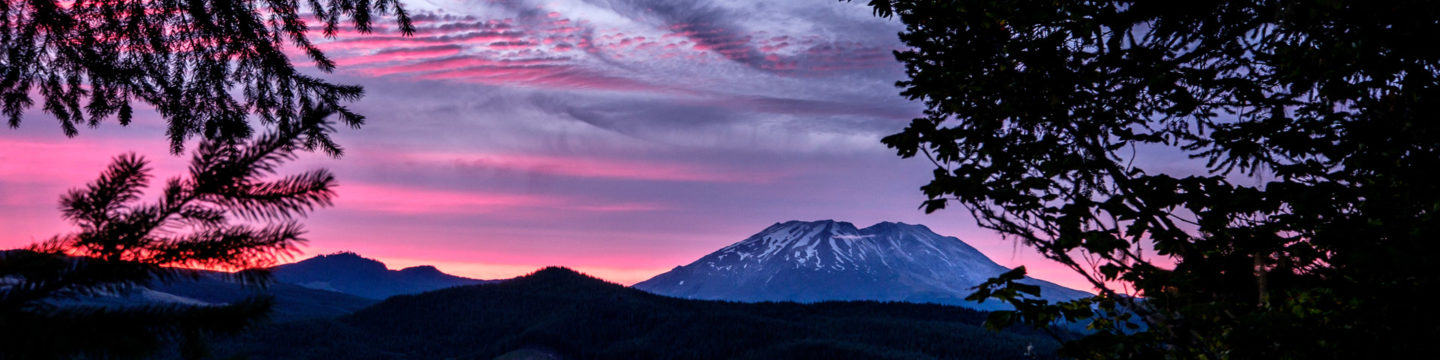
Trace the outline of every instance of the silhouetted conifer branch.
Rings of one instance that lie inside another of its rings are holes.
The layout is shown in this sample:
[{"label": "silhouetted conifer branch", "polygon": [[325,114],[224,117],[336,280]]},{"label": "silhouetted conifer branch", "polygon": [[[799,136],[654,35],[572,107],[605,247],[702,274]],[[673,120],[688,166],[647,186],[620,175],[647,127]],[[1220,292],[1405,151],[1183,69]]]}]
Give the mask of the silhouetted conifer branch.
[{"label": "silhouetted conifer branch", "polygon": [[[37,104],[31,96],[40,95],[40,109],[55,117],[66,136],[76,136],[81,125],[93,127],[113,116],[124,126],[133,118],[132,100],[147,103],[167,120],[172,153],[182,152],[186,140],[197,136],[214,141],[236,143],[253,135],[251,116],[275,129],[296,128],[307,122],[308,108],[336,109],[345,125],[358,127],[364,119],[342,106],[363,96],[361,87],[335,84],[297,72],[285,50],[290,47],[300,50],[323,72],[333,71],[334,63],[311,41],[306,17],[321,23],[324,36],[335,37],[341,21],[349,21],[361,34],[373,31],[372,21],[378,16],[394,16],[399,33],[410,35],[415,28],[397,0],[307,0],[309,14],[302,13],[297,2],[286,0],[77,0],[65,6],[54,0],[34,1],[8,1],[0,7],[0,107],[12,128],[20,125],[23,112]],[[325,128],[302,133],[307,148],[317,146],[334,155],[340,153]]]},{"label": "silhouetted conifer branch", "polygon": [[[195,337],[211,332],[235,330],[261,316],[270,304],[265,299],[220,306],[187,306],[97,307],[84,305],[87,297],[122,294],[138,286],[201,276],[194,268],[241,270],[233,278],[245,283],[262,284],[269,279],[263,268],[295,253],[304,240],[304,227],[291,219],[332,203],[334,176],[321,170],[275,178],[279,164],[294,158],[306,129],[273,132],[243,144],[204,140],[194,151],[188,178],[171,178],[154,203],[139,203],[151,175],[145,159],[133,154],[119,155],[95,181],[62,196],[61,206],[66,218],[78,226],[75,233],[61,235],[26,249],[0,253],[0,321],[4,329],[0,341],[24,345],[38,340],[43,346],[4,347],[40,357],[89,353],[108,355],[130,354],[174,340],[187,344],[184,349],[199,349]],[[76,330],[71,327],[84,327],[109,337],[100,340],[69,338]],[[104,333],[105,329],[126,333]],[[231,223],[236,217],[244,223]]]}]

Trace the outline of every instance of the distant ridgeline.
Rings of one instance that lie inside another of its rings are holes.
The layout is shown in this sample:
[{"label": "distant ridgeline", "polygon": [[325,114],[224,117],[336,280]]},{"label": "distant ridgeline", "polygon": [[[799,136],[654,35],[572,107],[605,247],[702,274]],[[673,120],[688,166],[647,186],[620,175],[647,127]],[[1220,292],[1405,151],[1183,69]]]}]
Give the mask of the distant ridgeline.
[{"label": "distant ridgeline", "polygon": [[397,270],[389,270],[385,264],[376,260],[362,257],[352,252],[342,252],[334,254],[317,256],[300,262],[276,266],[271,270],[277,281],[295,284],[315,289],[339,292],[372,299],[380,300],[396,295],[417,293],[456,286],[482,284],[490,281],[465,278],[442,273],[433,266],[418,266]]},{"label": "distant ridgeline", "polygon": [[[276,298],[275,320],[238,337],[217,339],[214,349],[219,358],[242,357],[265,359],[438,358],[567,359],[777,359],[781,358],[968,359],[1051,358],[1059,343],[1038,331],[1016,328],[994,333],[981,327],[986,315],[973,309],[1000,309],[1000,304],[965,302],[970,287],[1006,270],[957,238],[937,235],[924,226],[885,222],[861,230],[849,223],[828,221],[778,223],[751,237],[629,288],[552,266],[512,280],[476,280],[445,274],[430,265],[390,271],[383,263],[348,252],[320,256],[271,269],[277,283],[263,290],[242,287],[216,272],[191,280],[144,286],[133,292],[74,301],[84,305],[128,306],[159,303],[224,304],[262,292]],[[1047,300],[1066,300],[1090,295],[1033,278]]]},{"label": "distant ridgeline", "polygon": [[[775,224],[744,240],[725,247],[693,262],[634,285],[638,289],[658,294],[687,298],[753,302],[766,301],[812,302],[838,300],[870,300],[949,304],[984,310],[1008,309],[1008,305],[993,301],[982,304],[964,300],[976,285],[1008,270],[957,238],[938,235],[925,226],[885,222],[861,229],[848,222],[825,220],[812,222],[792,221]],[[1032,278],[1022,282],[1041,286],[1042,297],[1052,301],[1063,301],[1092,296],[1088,293]]]},{"label": "distant ridgeline", "polygon": [[1052,358],[1058,344],[1047,336],[1025,328],[993,333],[980,326],[986,314],[968,309],[940,305],[865,302],[789,303],[744,303],[690,300],[656,295],[595,279],[563,268],[547,268],[526,276],[489,285],[459,287],[393,298],[340,318],[275,324],[214,345],[219,358],[246,357],[259,359],[450,358],[483,359],[1000,359]]},{"label": "distant ridgeline", "polygon": [[218,304],[229,303],[260,294],[273,296],[275,301],[272,318],[280,322],[316,318],[327,318],[348,314],[394,295],[411,294],[457,286],[486,283],[491,281],[471,279],[445,274],[430,266],[413,267],[401,270],[388,270],[383,263],[348,252],[318,256],[296,263],[281,265],[271,269],[276,282],[262,289],[244,286],[217,272],[206,272],[198,279],[182,279],[166,283],[158,282],[139,287],[130,292],[66,301],[63,305],[133,306],[170,303],[192,305]]}]

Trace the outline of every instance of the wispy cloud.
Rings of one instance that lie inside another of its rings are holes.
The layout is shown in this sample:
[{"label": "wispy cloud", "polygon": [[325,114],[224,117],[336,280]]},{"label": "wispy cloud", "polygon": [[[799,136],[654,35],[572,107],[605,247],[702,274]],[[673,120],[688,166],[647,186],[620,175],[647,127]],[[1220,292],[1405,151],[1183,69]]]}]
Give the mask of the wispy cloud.
[{"label": "wispy cloud", "polygon": [[646,212],[666,209],[666,205],[637,202],[608,202],[549,194],[522,194],[467,190],[447,190],[376,184],[343,184],[336,189],[339,196],[336,202],[338,210],[385,213],[399,215],[434,215],[438,214],[461,215],[480,215],[529,210],[599,212]]},{"label": "wispy cloud", "polygon": [[743,168],[724,169],[715,164],[706,164],[663,162],[648,160],[632,160],[591,156],[547,156],[543,155],[443,153],[430,152],[395,155],[395,160],[399,161],[482,170],[543,174],[569,177],[658,181],[759,183],[772,182],[786,175],[782,173],[752,173]]},{"label": "wispy cloud", "polygon": [[[353,106],[370,119],[363,130],[342,129],[335,137],[349,150],[345,158],[306,157],[286,169],[331,168],[341,179],[336,207],[318,212],[307,222],[315,251],[355,249],[370,256],[473,269],[456,272],[494,277],[520,274],[541,265],[571,265],[628,283],[739,240],[778,220],[836,218],[861,223],[888,220],[925,223],[945,234],[960,236],[1008,265],[1023,263],[1010,244],[991,238],[959,215],[927,216],[917,209],[929,168],[924,162],[900,160],[877,140],[902,128],[922,107],[898,96],[894,83],[905,75],[890,53],[902,46],[895,35],[904,27],[892,20],[875,18],[863,2],[734,0],[716,1],[630,0],[408,0],[418,31],[405,38],[389,19],[377,19],[374,33],[362,35],[344,27],[327,39],[317,23],[311,23],[316,42],[340,67],[325,78],[366,86],[367,97]],[[42,115],[28,116],[21,130],[0,134],[0,246],[13,247],[62,227],[53,201],[64,189],[88,182],[118,153],[134,150],[155,160],[159,177],[182,170],[186,159],[166,154],[163,121],[141,108],[134,126],[101,128],[71,140],[58,137]],[[308,62],[302,53],[293,53],[299,67]]]},{"label": "wispy cloud", "polygon": [[365,184],[340,185],[336,191],[340,194],[337,203],[341,209],[407,214],[451,213],[474,214],[490,213],[523,207],[535,207],[553,205],[562,202],[558,198],[543,196],[516,194],[492,193],[473,191],[443,191],[406,187]]}]

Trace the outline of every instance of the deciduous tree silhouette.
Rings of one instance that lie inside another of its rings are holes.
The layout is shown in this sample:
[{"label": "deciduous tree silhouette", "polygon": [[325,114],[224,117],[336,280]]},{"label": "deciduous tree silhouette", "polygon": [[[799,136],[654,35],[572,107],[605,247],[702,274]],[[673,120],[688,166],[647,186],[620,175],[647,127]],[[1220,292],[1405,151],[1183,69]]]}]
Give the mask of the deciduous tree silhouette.
[{"label": "deciduous tree silhouette", "polygon": [[[901,95],[925,103],[926,115],[883,141],[904,157],[924,156],[936,165],[922,208],[931,213],[958,201],[984,226],[1023,242],[1081,274],[1103,292],[1096,298],[1069,304],[1044,304],[1025,294],[1038,291],[1015,283],[1023,269],[984,285],[975,296],[1009,299],[1020,311],[995,314],[997,325],[1015,321],[1042,324],[1058,319],[1090,319],[1097,332],[1066,347],[1079,357],[1202,358],[1380,358],[1433,352],[1429,341],[1440,335],[1440,311],[1422,291],[1440,286],[1432,261],[1440,251],[1440,182],[1432,175],[1440,166],[1440,73],[1440,3],[1421,1],[1198,1],[1182,2],[979,0],[975,1],[871,0],[876,15],[898,17],[907,27],[899,36],[909,46],[895,54],[908,70]],[[1188,156],[1204,164],[1194,173],[1166,171],[1139,157],[1151,152]],[[1115,284],[1131,288],[1140,298],[1123,296]]]}]

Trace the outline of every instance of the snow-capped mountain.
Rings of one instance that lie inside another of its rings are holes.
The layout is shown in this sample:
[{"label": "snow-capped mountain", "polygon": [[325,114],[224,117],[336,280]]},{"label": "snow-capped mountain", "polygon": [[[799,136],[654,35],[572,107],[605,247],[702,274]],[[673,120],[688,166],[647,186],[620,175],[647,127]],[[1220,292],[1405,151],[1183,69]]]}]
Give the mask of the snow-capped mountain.
[{"label": "snow-capped mountain", "polygon": [[[636,284],[635,288],[659,294],[686,298],[746,301],[786,301],[809,302],[833,300],[871,300],[946,303],[986,310],[1002,309],[1007,306],[993,300],[984,304],[963,300],[977,284],[1008,270],[957,238],[939,235],[922,225],[884,222],[865,228],[856,228],[852,223],[825,220],[811,222],[793,221],[775,224],[755,235],[705,256],[694,262]],[[1028,279],[1023,282],[1042,286],[1042,297],[1055,301],[1085,297],[1091,294],[1036,279]]]}]

